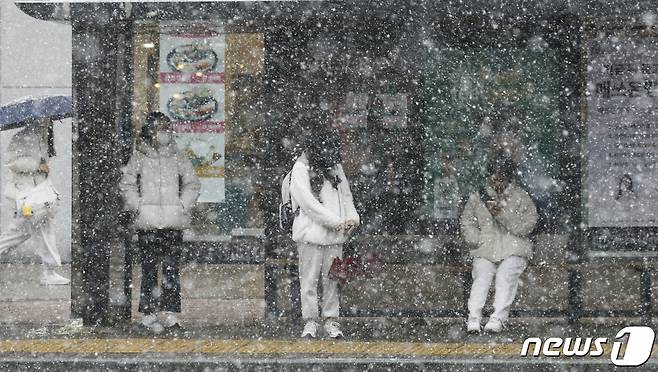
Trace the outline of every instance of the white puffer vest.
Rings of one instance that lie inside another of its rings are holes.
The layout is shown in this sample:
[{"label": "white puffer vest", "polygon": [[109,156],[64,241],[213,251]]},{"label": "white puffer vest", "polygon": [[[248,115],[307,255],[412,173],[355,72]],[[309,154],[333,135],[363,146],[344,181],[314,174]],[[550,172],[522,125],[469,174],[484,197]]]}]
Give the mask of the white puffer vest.
[{"label": "white puffer vest", "polygon": [[461,230],[464,240],[475,247],[471,252],[472,256],[484,258],[494,262],[498,262],[510,256],[531,257],[532,244],[528,236],[535,227],[538,217],[535,205],[528,193],[515,183],[511,183],[501,195],[497,193],[490,187],[486,185],[485,190],[493,200],[497,200],[502,209],[502,213],[497,216],[493,217],[481,199],[479,192],[471,194],[462,214],[461,219]]},{"label": "white puffer vest", "polygon": [[196,201],[200,193],[200,183],[196,175],[190,160],[177,150],[174,142],[157,150],[150,146],[142,144],[138,146],[124,170],[120,186],[124,196],[125,208],[138,213],[135,225],[139,230],[166,229],[184,229],[190,226],[190,210]]}]

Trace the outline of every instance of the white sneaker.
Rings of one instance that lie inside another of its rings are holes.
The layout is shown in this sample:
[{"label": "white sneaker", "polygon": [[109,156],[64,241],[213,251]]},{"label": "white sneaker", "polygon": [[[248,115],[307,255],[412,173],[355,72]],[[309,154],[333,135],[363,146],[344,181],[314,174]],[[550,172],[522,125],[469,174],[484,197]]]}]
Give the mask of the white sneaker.
[{"label": "white sneaker", "polygon": [[342,338],[343,334],[340,328],[340,324],[336,321],[332,320],[327,320],[329,321],[325,321],[324,328],[325,331],[328,337],[333,339]]},{"label": "white sneaker", "polygon": [[303,331],[301,337],[303,338],[307,337],[310,338],[316,338],[317,336],[317,331],[319,327],[319,324],[312,320],[306,323]]},{"label": "white sneaker", "polygon": [[175,313],[170,311],[167,311],[159,313],[159,321],[165,328],[169,328],[179,324],[179,321]]},{"label": "white sneaker", "polygon": [[40,280],[40,285],[68,285],[70,282],[70,280],[58,274],[52,269],[45,269],[42,274]]},{"label": "white sneaker", "polygon": [[156,314],[148,314],[150,315],[146,315],[142,318],[141,325],[156,334],[160,334],[164,331],[164,327],[158,322],[158,319]]},{"label": "white sneaker", "polygon": [[481,331],[481,319],[477,317],[469,317],[467,321],[467,332],[470,333],[480,333]]},{"label": "white sneaker", "polygon": [[504,326],[503,321],[497,318],[493,317],[489,319],[489,320],[485,326],[484,329],[485,332],[495,333],[499,333],[503,330]]}]

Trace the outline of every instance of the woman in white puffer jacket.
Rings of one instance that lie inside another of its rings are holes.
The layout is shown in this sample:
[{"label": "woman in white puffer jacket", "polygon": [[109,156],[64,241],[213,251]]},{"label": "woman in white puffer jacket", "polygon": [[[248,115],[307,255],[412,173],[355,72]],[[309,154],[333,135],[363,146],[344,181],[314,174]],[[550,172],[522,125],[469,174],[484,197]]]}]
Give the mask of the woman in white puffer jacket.
[{"label": "woman in white puffer jacket", "polygon": [[532,244],[528,236],[535,227],[538,217],[534,203],[526,191],[521,188],[514,180],[514,167],[509,161],[501,164],[494,163],[490,170],[486,186],[481,190],[470,195],[461,217],[461,230],[464,240],[476,248],[471,251],[473,257],[473,267],[472,272],[473,282],[468,303],[469,315],[467,323],[467,332],[479,332],[481,326],[482,310],[486,301],[491,281],[495,278],[494,312],[483,330],[494,333],[500,332],[509,315],[509,311],[516,294],[520,276],[527,266],[527,261],[531,254]]},{"label": "woman in white puffer jacket", "polygon": [[298,248],[302,311],[302,316],[306,323],[301,337],[315,338],[319,327],[318,292],[319,279],[322,278],[322,317],[324,321],[324,329],[329,338],[339,338],[343,335],[337,320],[339,313],[339,298],[337,282],[328,278],[328,272],[335,257],[342,257],[342,245],[346,240],[349,232],[360,224],[359,216],[355,208],[347,179],[340,163],[340,146],[338,138],[332,131],[320,129],[320,133],[316,133],[307,144],[305,153],[298,158],[292,169],[290,181],[290,191],[293,210],[299,211],[294,221],[292,238],[297,244]]},{"label": "woman in white puffer jacket", "polygon": [[[125,209],[136,213],[135,226],[138,233],[142,271],[142,277],[139,309],[144,315],[141,325],[158,333],[165,328],[179,327],[175,314],[181,311],[179,264],[183,230],[190,227],[190,211],[200,193],[200,183],[196,175],[191,162],[176,146],[170,126],[170,120],[166,115],[158,112],[149,114],[140,134],[141,139],[124,171],[120,186],[124,196]],[[159,299],[155,294],[158,283],[158,267],[162,263],[163,279]]]}]

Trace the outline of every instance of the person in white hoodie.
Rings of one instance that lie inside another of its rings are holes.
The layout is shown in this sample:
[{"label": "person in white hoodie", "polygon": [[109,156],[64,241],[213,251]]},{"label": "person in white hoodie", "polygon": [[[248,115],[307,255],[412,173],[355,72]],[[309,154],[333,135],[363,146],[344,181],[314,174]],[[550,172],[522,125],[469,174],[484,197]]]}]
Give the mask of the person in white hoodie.
[{"label": "person in white hoodie", "polygon": [[[298,158],[293,167],[290,180],[290,191],[293,210],[298,211],[292,226],[292,239],[297,243],[299,262],[299,275],[301,291],[302,316],[305,322],[302,337],[316,338],[318,334],[319,322],[323,318],[326,335],[331,338],[339,338],[343,336],[337,319],[339,315],[339,302],[338,283],[328,278],[328,272],[335,257],[342,257],[342,246],[351,231],[360,224],[360,218],[355,208],[351,191],[341,164],[340,145],[337,135],[330,130],[326,129],[314,134],[307,144],[305,152]],[[322,307],[321,318],[318,306],[318,285],[322,278]]]},{"label": "person in white hoodie", "polygon": [[491,283],[495,276],[494,311],[484,328],[486,332],[497,333],[501,332],[508,318],[511,305],[515,298],[520,276],[527,266],[532,246],[528,237],[535,227],[538,217],[536,208],[528,193],[514,181],[515,168],[510,161],[492,163],[486,185],[483,189],[470,195],[461,217],[461,232],[465,241],[475,247],[471,252],[473,259],[472,275],[473,279],[468,305],[467,332],[472,333],[481,332],[482,310],[486,301]]},{"label": "person in white hoodie", "polygon": [[[134,212],[139,245],[142,271],[139,311],[144,315],[140,325],[158,334],[166,329],[174,330],[181,327],[176,314],[181,311],[179,264],[182,241],[182,231],[190,226],[190,210],[200,195],[200,182],[196,175],[190,160],[177,148],[170,125],[170,119],[162,113],[155,112],[148,115],[140,134],[141,143],[137,145],[129,162],[124,169],[120,185],[124,198],[125,209]],[[158,273],[161,264],[163,276],[161,287],[158,291]]]},{"label": "person in white hoodie", "polygon": [[32,237],[36,237],[36,253],[40,256],[43,266],[43,272],[40,279],[40,285],[68,285],[71,281],[55,272],[55,268],[61,266],[61,260],[59,251],[56,245],[56,238],[53,223],[53,212],[49,210],[44,218],[36,219],[30,212],[19,211],[19,200],[21,195],[27,195],[48,180],[51,171],[49,164],[49,158],[54,155],[54,150],[48,142],[48,134],[53,122],[49,119],[36,119],[13,136],[5,153],[7,160],[6,164],[11,172],[9,179],[5,187],[4,195],[17,207],[14,214],[14,221],[3,233],[0,237],[0,254],[19,245]]}]

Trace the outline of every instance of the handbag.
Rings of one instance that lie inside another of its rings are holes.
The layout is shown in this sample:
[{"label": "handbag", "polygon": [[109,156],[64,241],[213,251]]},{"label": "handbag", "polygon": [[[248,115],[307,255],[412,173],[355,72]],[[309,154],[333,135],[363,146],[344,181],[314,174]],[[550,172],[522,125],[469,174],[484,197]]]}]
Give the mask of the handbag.
[{"label": "handbag", "polygon": [[54,209],[57,203],[60,199],[59,194],[49,178],[48,178],[37,185],[32,189],[25,192],[18,192],[16,200],[16,206],[18,215],[22,216],[29,219],[38,221],[51,216]]},{"label": "handbag", "polygon": [[335,257],[329,270],[328,275],[330,279],[345,283],[357,278],[371,278],[381,274],[385,265],[378,254],[372,253],[368,253],[364,255],[354,255],[343,258]]}]

